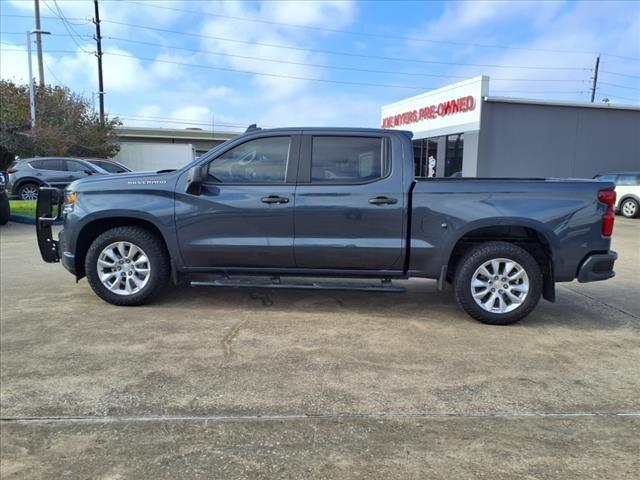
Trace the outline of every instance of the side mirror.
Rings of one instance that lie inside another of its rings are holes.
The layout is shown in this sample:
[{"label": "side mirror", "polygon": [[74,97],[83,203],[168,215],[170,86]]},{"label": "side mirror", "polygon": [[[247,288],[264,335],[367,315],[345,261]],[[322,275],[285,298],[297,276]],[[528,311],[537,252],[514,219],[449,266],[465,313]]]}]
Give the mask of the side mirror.
[{"label": "side mirror", "polygon": [[201,193],[202,187],[206,181],[208,173],[208,165],[196,165],[189,171],[187,179],[187,184],[186,193],[193,195],[200,195]]},{"label": "side mirror", "polygon": [[84,170],[84,173],[88,175],[93,175],[93,172],[89,170]]}]

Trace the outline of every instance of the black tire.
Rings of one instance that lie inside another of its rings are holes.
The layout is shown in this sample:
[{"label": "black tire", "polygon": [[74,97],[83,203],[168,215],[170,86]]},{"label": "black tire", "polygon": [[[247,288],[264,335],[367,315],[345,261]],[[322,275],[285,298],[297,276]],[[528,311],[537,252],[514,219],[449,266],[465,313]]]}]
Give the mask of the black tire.
[{"label": "black tire", "polygon": [[637,218],[640,214],[640,205],[635,199],[631,198],[626,198],[620,205],[620,213],[626,218]]},{"label": "black tire", "polygon": [[[33,200],[35,199],[34,198],[26,198],[24,197],[28,197],[27,192],[29,190],[35,188],[37,192],[41,186],[36,183],[31,182],[27,182],[22,184],[21,184],[18,190],[18,196],[20,200]],[[35,198],[36,200],[37,198],[37,193]]]},{"label": "black tire", "polygon": [[[454,282],[455,297],[460,306],[473,318],[483,323],[494,325],[506,325],[514,323],[526,317],[536,306],[541,296],[543,281],[542,273],[540,267],[532,255],[525,250],[513,244],[505,242],[488,242],[477,246],[469,250],[459,262],[455,273]],[[529,290],[521,304],[511,311],[504,313],[494,313],[484,309],[477,303],[472,294],[471,283],[475,273],[481,266],[492,259],[507,259],[517,262],[524,270],[529,279]]]},{"label": "black tire", "polygon": [[[111,229],[98,236],[90,246],[85,259],[85,272],[90,286],[97,295],[108,303],[121,306],[135,306],[147,303],[161,292],[167,285],[170,275],[170,259],[163,241],[154,233],[144,228],[133,226],[125,226]],[[97,262],[101,252],[110,244],[123,241],[132,243],[142,249],[148,258],[150,270],[148,283],[139,291],[125,296],[111,291],[100,281]]]},{"label": "black tire", "polygon": [[10,216],[10,206],[8,196],[6,191],[0,192],[0,225],[4,225],[8,223]]}]

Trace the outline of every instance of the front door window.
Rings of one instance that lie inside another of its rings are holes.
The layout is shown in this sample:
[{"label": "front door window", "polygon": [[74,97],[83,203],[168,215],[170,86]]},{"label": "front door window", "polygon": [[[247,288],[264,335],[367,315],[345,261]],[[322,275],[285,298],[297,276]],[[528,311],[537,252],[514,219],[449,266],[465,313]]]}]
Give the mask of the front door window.
[{"label": "front door window", "polygon": [[209,164],[209,175],[212,181],[226,184],[279,183],[285,183],[286,174],[290,151],[291,137],[267,137],[246,142],[228,151]]}]

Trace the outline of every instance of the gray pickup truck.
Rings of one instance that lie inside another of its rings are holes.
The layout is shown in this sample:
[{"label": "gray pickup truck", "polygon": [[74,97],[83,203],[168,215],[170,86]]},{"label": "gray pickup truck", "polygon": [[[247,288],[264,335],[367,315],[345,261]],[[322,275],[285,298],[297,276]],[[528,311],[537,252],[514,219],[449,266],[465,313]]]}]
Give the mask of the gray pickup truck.
[{"label": "gray pickup truck", "polygon": [[[250,127],[247,132],[217,147],[180,170],[86,178],[70,184],[64,192],[43,187],[38,202],[37,236],[42,257],[48,262],[61,262],[78,280],[86,276],[96,295],[115,305],[139,305],[158,295],[171,279],[176,284],[188,279],[195,285],[223,285],[280,288],[359,288],[397,292],[391,280],[417,277],[437,279],[439,288],[452,284],[456,299],[469,316],[489,324],[510,324],[530,314],[541,297],[554,302],[556,282],[605,280],[614,276],[613,266],[617,256],[610,248],[614,217],[615,195],[613,183],[584,180],[467,178],[437,179],[415,178],[411,132],[374,129],[300,128],[264,130]],[[363,280],[333,283],[319,278],[372,278],[382,280],[379,284],[362,285]],[[51,225],[61,215],[65,223],[57,241],[53,239]],[[295,283],[280,277],[299,277]]]}]

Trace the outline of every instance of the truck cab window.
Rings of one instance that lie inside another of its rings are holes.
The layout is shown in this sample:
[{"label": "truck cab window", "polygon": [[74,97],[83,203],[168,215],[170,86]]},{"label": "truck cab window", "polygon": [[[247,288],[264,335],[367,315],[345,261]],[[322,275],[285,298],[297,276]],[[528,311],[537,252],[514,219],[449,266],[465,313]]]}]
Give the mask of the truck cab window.
[{"label": "truck cab window", "polygon": [[381,137],[342,137],[318,136],[313,138],[311,161],[311,182],[336,184],[343,183],[362,183],[372,181],[384,176],[386,168],[383,164],[385,160],[383,153],[383,142]]},{"label": "truck cab window", "polygon": [[211,182],[228,183],[284,183],[290,151],[291,137],[267,137],[246,142],[228,151],[210,163],[208,172]]}]

